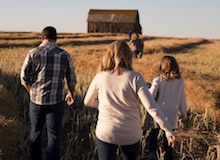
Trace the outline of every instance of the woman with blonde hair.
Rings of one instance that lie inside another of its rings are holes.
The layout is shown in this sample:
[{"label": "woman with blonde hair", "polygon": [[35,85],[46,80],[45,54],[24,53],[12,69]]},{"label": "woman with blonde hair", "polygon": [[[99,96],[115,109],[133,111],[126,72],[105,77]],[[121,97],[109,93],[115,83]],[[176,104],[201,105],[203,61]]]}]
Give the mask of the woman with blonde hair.
[{"label": "woman with blonde hair", "polygon": [[[179,112],[182,116],[186,116],[187,110],[186,102],[186,98],[184,90],[184,82],[182,78],[180,73],[179,66],[176,60],[173,56],[165,55],[161,60],[159,70],[159,76],[155,77],[152,82],[151,86],[149,90],[153,97],[157,99],[157,103],[170,125],[173,130],[177,127],[178,117]],[[154,122],[154,125],[150,132],[149,137],[149,150],[150,152],[149,157],[154,156],[155,158],[155,155],[157,147],[157,139],[160,129],[158,125]],[[173,160],[173,148],[169,146],[167,141],[165,137],[164,139],[164,143],[163,144],[165,152],[164,160]]]},{"label": "woman with blonde hair", "polygon": [[98,108],[99,114],[96,129],[96,135],[97,139],[96,142],[98,149],[98,156],[99,160],[116,160],[116,152],[118,147],[120,147],[123,155],[123,160],[133,160],[137,159],[139,153],[140,145],[141,122],[140,115],[140,101],[149,113],[156,121],[165,132],[170,145],[173,146],[175,139],[173,132],[156,103],[148,91],[148,87],[143,77],[140,73],[133,71],[132,66],[132,54],[130,49],[126,42],[120,41],[115,41],[110,44],[107,50],[104,54],[100,69],[93,79],[84,98],[84,104],[89,107],[93,107]]}]

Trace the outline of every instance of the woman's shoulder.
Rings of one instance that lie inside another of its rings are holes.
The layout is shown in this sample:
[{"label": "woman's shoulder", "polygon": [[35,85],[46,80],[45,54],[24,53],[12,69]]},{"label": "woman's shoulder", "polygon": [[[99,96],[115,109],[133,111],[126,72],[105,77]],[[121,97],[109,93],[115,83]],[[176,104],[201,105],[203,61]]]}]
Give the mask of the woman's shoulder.
[{"label": "woman's shoulder", "polygon": [[145,82],[145,80],[142,74],[136,71],[130,71],[130,72],[129,76],[130,80],[134,81],[132,80],[137,81],[141,81]]},{"label": "woman's shoulder", "polygon": [[109,72],[105,71],[101,71],[97,73],[96,73],[95,77],[98,78],[111,74]]}]

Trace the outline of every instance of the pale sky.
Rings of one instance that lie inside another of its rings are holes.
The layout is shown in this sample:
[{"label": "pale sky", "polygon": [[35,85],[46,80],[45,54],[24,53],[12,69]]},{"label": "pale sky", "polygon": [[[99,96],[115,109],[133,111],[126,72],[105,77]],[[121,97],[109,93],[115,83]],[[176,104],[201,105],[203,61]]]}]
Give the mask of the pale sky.
[{"label": "pale sky", "polygon": [[34,31],[41,32],[43,28],[50,25],[55,27],[58,32],[87,33],[87,23],[88,13],[90,9],[136,9],[139,11],[140,23],[143,29],[143,34],[151,36],[186,37],[196,37],[220,39],[220,0],[107,0],[33,0],[0,0],[0,31]]}]

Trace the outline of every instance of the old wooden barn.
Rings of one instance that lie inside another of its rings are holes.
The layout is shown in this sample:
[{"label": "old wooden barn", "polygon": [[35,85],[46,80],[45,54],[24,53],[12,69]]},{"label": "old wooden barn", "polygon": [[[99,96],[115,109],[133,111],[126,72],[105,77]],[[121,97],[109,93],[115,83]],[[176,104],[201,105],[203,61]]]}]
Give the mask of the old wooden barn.
[{"label": "old wooden barn", "polygon": [[139,15],[138,10],[105,10],[91,9],[88,14],[88,33],[98,32],[105,33],[127,33],[130,31],[137,32],[141,34],[142,34],[142,28],[140,24]]}]

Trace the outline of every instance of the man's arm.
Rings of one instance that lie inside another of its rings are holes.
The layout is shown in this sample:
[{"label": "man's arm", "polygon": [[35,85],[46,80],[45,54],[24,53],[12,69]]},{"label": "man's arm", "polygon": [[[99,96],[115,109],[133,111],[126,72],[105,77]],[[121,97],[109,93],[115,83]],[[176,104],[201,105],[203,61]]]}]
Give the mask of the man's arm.
[{"label": "man's arm", "polygon": [[32,66],[31,62],[33,62],[29,59],[31,59],[31,55],[30,57],[32,51],[33,51],[35,50],[31,50],[31,52],[30,50],[26,56],[21,68],[20,77],[21,84],[23,85],[28,92],[29,94],[31,87],[31,83],[30,79],[32,71],[32,67],[30,66]]},{"label": "man's arm", "polygon": [[75,89],[76,80],[75,69],[73,65],[73,63],[69,54],[66,54],[69,56],[67,56],[69,63],[67,67],[66,77],[68,89],[68,92],[65,98],[66,103],[67,101],[68,106],[70,106],[74,103]]}]

